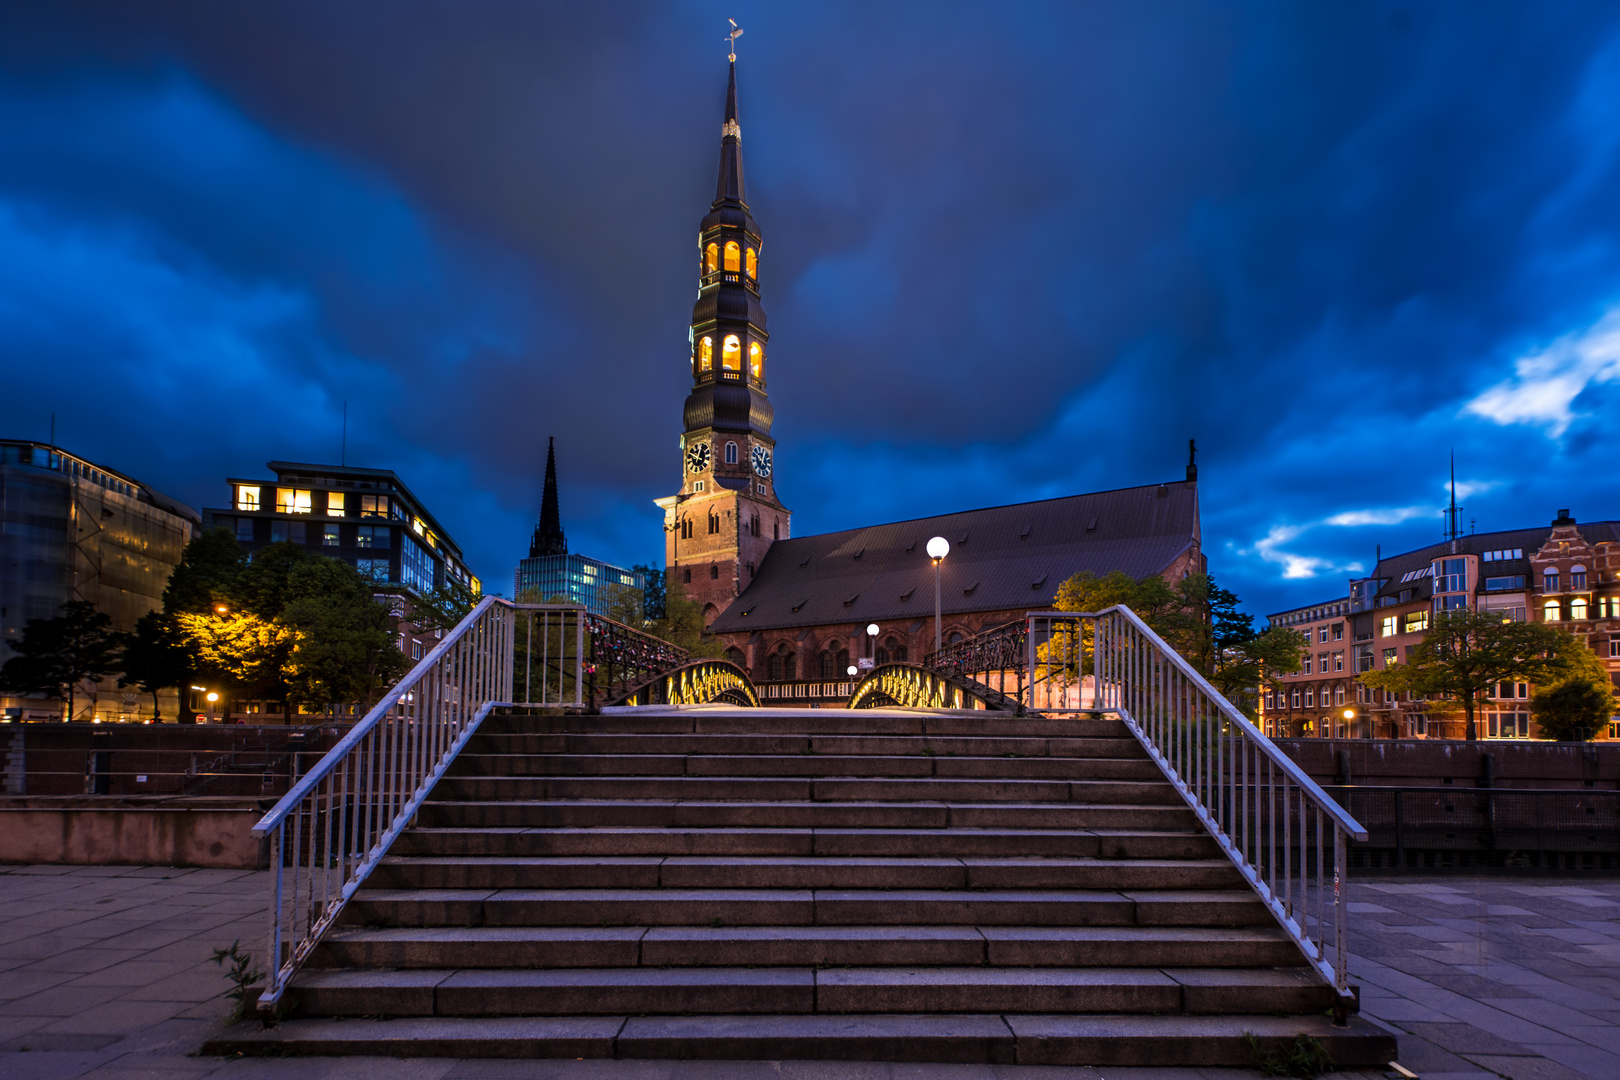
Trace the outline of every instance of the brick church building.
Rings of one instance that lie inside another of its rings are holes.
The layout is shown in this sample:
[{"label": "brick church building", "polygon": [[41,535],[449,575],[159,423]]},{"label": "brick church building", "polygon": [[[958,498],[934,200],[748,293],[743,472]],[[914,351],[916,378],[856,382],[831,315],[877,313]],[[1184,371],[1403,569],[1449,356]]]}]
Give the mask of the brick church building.
[{"label": "brick church building", "polygon": [[[846,670],[853,658],[920,660],[933,646],[934,570],[924,548],[932,536],[944,536],[953,548],[941,568],[944,640],[953,641],[1050,605],[1060,583],[1079,571],[1160,575],[1171,581],[1207,568],[1201,547],[1196,466],[1189,462],[1184,480],[959,513],[812,536],[792,538],[789,513],[777,493],[767,380],[768,329],[758,284],[762,234],[745,199],[734,59],[727,90],[716,198],[700,226],[697,255],[700,287],[690,327],[692,387],[684,405],[680,491],[657,502],[663,510],[668,579],[702,607],[705,625],[726,643],[728,656],[748,669],[767,699],[835,700],[849,693]],[[874,622],[880,630],[874,638],[864,632]]]}]

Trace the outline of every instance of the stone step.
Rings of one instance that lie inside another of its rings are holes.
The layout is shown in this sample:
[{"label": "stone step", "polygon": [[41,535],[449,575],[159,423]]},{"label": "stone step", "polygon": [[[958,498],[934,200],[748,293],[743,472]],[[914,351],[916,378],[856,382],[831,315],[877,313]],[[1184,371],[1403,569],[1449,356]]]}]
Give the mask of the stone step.
[{"label": "stone step", "polygon": [[1395,1038],[1369,1022],[1354,1017],[1347,1028],[1335,1028],[1323,1016],[1160,1016],[1101,1014],[1067,1016],[975,1013],[923,1015],[654,1016],[349,1019],[300,1018],[265,1029],[257,1020],[245,1021],[211,1038],[200,1052],[211,1055],[364,1055],[655,1060],[837,1060],[1171,1068],[1197,1066],[1252,1068],[1254,1057],[1246,1036],[1255,1035],[1264,1051],[1279,1052],[1303,1033],[1320,1041],[1342,1069],[1380,1067],[1395,1058]]},{"label": "stone step", "polygon": [[366,888],[356,894],[344,911],[344,925],[417,927],[448,926],[740,926],[801,925],[886,926],[923,925],[1050,926],[1174,926],[1229,927],[1274,925],[1268,912],[1249,890],[1003,890],[999,891],[778,889],[397,889]]},{"label": "stone step", "polygon": [[1208,1067],[1253,1068],[1252,1034],[1264,1052],[1278,1053],[1302,1034],[1318,1039],[1342,1069],[1381,1067],[1396,1058],[1395,1037],[1357,1016],[1341,1029],[1322,1016],[1277,1017],[1263,1014],[1211,1016],[1096,1014],[1056,1015],[968,1013],[964,1014],[650,1016],[343,1019],[299,1018],[268,1028],[253,1018],[213,1036],[200,1051],[207,1055],[367,1055],[409,1057],[668,1060],[834,1060],[1159,1068]]},{"label": "stone step", "polygon": [[302,1014],[426,1016],[656,1014],[926,1013],[979,1011],[1002,1013],[1152,1013],[1309,1012],[1331,1007],[1332,992],[1311,969],[1125,968],[1017,968],[931,966],[927,967],[764,967],[488,969],[308,970],[295,977],[291,993]]},{"label": "stone step", "polygon": [[1138,860],[1031,858],[967,858],[788,856],[725,856],[441,857],[387,857],[368,880],[377,888],[410,889],[578,889],[1054,889],[1221,889],[1242,886],[1242,879],[1226,859]]},{"label": "stone step", "polygon": [[420,828],[405,831],[391,850],[399,856],[580,856],[592,855],[829,856],[1001,856],[1005,857],[1216,858],[1222,854],[1214,840],[1203,832],[1125,830],[995,829],[822,829],[668,828],[625,826],[460,829]]},{"label": "stone step", "polygon": [[1011,754],[1021,757],[1147,757],[1140,745],[1119,726],[1119,734],[1104,737],[890,736],[863,735],[659,734],[596,733],[492,734],[482,727],[462,755],[559,754],[626,755],[690,754],[695,755],[792,755],[807,754],[879,756],[998,757]]},{"label": "stone step", "polygon": [[1305,964],[1298,948],[1277,928],[1116,927],[981,927],[926,926],[522,927],[342,928],[323,941],[311,966],[363,968],[502,968],[722,966],[863,966],[1146,967],[1288,968]]},{"label": "stone step", "polygon": [[1019,717],[982,711],[943,713],[833,709],[694,709],[666,712],[609,710],[600,715],[491,714],[480,727],[480,734],[672,734],[912,736],[1074,738],[1128,738],[1124,725],[1115,717],[1080,715]]},{"label": "stone step", "polygon": [[633,776],[509,777],[446,776],[435,785],[430,797],[438,801],[526,801],[640,799],[735,801],[869,801],[879,799],[915,801],[1024,802],[1182,805],[1180,798],[1167,781],[982,779],[893,777],[884,779]]},{"label": "stone step", "polygon": [[1195,816],[1183,805],[1106,805],[926,802],[707,801],[645,798],[605,800],[581,799],[545,801],[429,801],[422,806],[417,822],[428,828],[512,828],[626,826],[669,828],[746,828],[1053,829],[1188,830],[1197,826]]},{"label": "stone step", "polygon": [[706,778],[853,777],[1027,779],[1124,779],[1163,781],[1163,774],[1148,758],[1072,757],[958,757],[804,754],[793,755],[559,754],[464,754],[459,755],[449,771],[450,776],[471,778],[502,777],[549,778],[596,777],[702,777]]}]

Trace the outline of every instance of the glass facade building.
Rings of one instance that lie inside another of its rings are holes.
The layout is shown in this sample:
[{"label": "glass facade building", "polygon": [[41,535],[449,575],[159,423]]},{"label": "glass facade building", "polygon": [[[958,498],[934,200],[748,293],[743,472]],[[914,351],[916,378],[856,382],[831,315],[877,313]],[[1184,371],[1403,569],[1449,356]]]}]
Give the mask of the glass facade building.
[{"label": "glass facade building", "polygon": [[646,584],[643,573],[614,566],[586,556],[573,554],[535,556],[521,560],[515,575],[515,597],[528,602],[545,602],[560,598],[560,602],[579,603],[595,614],[607,616],[611,597],[610,586],[623,586],[642,592]]},{"label": "glass facade building", "polygon": [[[20,440],[0,440],[0,665],[15,655],[9,644],[21,637],[28,620],[55,618],[68,600],[85,600],[110,617],[114,630],[131,631],[142,616],[159,607],[169,577],[202,519],[197,510],[163,495],[122,473],[47,444]],[[118,720],[138,709],[136,694],[116,690],[116,680],[106,680],[97,693],[83,695],[78,719]],[[0,703],[0,719],[56,719],[62,710],[52,701],[6,697]]]}]

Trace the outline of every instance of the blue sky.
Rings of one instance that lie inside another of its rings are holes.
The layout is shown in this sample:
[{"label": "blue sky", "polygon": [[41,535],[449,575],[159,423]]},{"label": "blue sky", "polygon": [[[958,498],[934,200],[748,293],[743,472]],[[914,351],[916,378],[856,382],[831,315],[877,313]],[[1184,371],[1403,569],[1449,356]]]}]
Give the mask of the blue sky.
[{"label": "blue sky", "polygon": [[1438,539],[1453,449],[1465,519],[1482,531],[1537,525],[1567,506],[1581,520],[1620,517],[1620,161],[1620,11],[1611,4],[1420,3],[686,4],[413,3],[9,5],[0,39],[0,378],[7,436],[45,438],[54,411],[60,443],[198,505],[222,505],[226,475],[260,475],[268,459],[336,460],[347,400],[350,462],[396,469],[428,503],[493,588],[507,587],[537,512],[546,436],[556,435],[570,548],[627,564],[662,557],[657,497],[675,490],[698,222],[712,198],[724,85],[724,18],[741,22],[739,77],[749,200],[766,236],[760,279],[771,321],[779,490],[801,533],[1179,477],[1189,436],[1198,438],[1206,545],[1213,572],[1257,613],[1333,596],[1374,556]]}]

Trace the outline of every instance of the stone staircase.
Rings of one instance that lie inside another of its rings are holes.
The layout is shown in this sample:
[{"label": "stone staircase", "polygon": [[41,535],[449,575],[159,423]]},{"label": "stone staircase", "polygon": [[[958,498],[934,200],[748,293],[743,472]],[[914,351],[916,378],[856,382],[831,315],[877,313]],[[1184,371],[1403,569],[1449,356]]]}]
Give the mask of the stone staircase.
[{"label": "stone staircase", "polygon": [[502,714],[490,717],[294,983],[295,1018],[268,1029],[242,1024],[209,1044],[210,1051],[536,1057],[907,1060],[1034,1064],[1249,1065],[1255,1060],[1245,1032],[1274,1048],[1302,1033],[1320,1039],[1343,1068],[1392,1060],[1395,1040],[1355,1017],[1347,1029],[1330,1025],[1331,994],[1117,719],[896,711],[701,708],[620,710],[603,716]]}]

